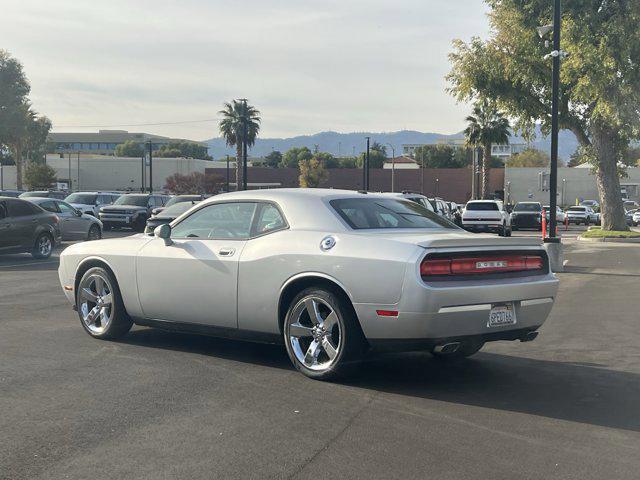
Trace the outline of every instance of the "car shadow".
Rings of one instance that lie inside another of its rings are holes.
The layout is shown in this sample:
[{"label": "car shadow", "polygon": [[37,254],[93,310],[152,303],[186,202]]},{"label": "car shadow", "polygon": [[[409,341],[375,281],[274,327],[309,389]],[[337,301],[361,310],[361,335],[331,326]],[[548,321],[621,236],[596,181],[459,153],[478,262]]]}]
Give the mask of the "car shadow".
[{"label": "car shadow", "polygon": [[373,390],[458,404],[516,412],[562,420],[640,432],[640,374],[612,370],[598,364],[540,360],[493,353],[480,353],[471,358],[453,362],[439,360],[426,353],[408,353],[381,356],[370,360],[357,376],[352,378],[347,384]]},{"label": "car shadow", "polygon": [[[610,369],[601,364],[541,360],[493,353],[480,353],[472,358],[451,362],[435,359],[426,352],[377,355],[368,357],[357,373],[339,383],[347,386],[405,396],[534,415],[561,420],[640,432],[640,375]],[[283,346],[253,343],[195,335],[169,332],[156,329],[135,327],[120,343],[192,353],[286,370],[293,370]]]}]

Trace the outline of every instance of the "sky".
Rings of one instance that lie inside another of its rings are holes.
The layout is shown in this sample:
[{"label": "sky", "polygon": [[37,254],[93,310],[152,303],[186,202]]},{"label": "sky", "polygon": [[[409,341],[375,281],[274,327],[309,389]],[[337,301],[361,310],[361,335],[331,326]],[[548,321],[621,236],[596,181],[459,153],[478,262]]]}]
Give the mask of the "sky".
[{"label": "sky", "polygon": [[[54,131],[96,131],[100,128],[122,129],[199,140],[218,136],[217,120],[224,101],[245,97],[262,113],[261,137],[286,137],[330,130],[341,132],[416,130],[450,134],[462,130],[469,105],[458,105],[445,91],[451,41],[455,38],[467,40],[475,35],[486,37],[489,29],[483,0],[201,0],[108,0],[104,1],[50,0],[0,0],[3,22],[0,31],[0,46],[21,61],[32,88],[30,97],[36,110],[52,119]],[[190,123],[132,126],[138,124],[188,122]]]}]

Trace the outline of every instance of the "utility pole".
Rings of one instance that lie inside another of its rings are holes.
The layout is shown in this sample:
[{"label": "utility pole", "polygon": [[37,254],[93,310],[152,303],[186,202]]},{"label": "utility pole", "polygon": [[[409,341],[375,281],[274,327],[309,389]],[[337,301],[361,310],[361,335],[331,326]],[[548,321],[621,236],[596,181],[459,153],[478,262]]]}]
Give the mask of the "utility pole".
[{"label": "utility pole", "polygon": [[392,165],[391,184],[391,193],[395,192],[395,150],[392,144],[391,143],[387,143],[387,145],[391,148],[392,152]]},{"label": "utility pole", "polygon": [[421,152],[421,194],[424,195],[424,145],[420,146]]},{"label": "utility pole", "polygon": [[149,193],[153,193],[153,166],[152,147],[152,143],[150,139],[147,143],[148,144],[149,166]]},{"label": "utility pole", "polygon": [[226,158],[226,192],[229,192],[230,190],[230,184],[229,186],[230,180],[230,163],[229,156],[227,153]]},{"label": "utility pole", "polygon": [[141,192],[144,193],[145,189],[145,179],[146,175],[145,168],[145,157],[144,152],[141,157]]},{"label": "utility pole", "polygon": [[80,191],[80,153],[78,150],[77,155],[77,180],[76,187],[77,191]]},{"label": "utility pole", "polygon": [[69,184],[68,186],[69,192],[72,192],[72,181],[71,176],[72,178],[71,167],[71,153],[69,153],[68,156],[68,172]]},{"label": "utility pole", "polygon": [[247,190],[247,150],[248,146],[247,137],[248,133],[247,124],[248,120],[247,115],[247,98],[238,99],[243,103],[243,112],[242,121],[243,125],[242,146],[242,190]]},{"label": "utility pole", "polygon": [[366,137],[366,151],[365,158],[363,163],[364,183],[363,181],[365,191],[369,191],[369,169],[370,147],[370,137]]}]

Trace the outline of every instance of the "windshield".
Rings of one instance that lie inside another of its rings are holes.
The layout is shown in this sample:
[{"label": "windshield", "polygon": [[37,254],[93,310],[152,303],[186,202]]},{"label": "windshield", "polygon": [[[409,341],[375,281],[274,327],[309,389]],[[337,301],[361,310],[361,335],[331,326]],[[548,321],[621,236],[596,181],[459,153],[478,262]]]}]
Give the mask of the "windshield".
[{"label": "windshield", "polygon": [[466,206],[466,211],[499,211],[498,205],[494,202],[468,202]]},{"label": "windshield", "polygon": [[173,197],[166,202],[166,207],[170,207],[170,206],[185,202],[198,201],[202,198],[198,195],[186,195],[184,196],[179,196]]},{"label": "windshield", "polygon": [[156,216],[160,217],[176,217],[187,211],[189,209],[198,202],[187,201],[189,202],[181,202],[165,208],[165,209]]},{"label": "windshield", "polygon": [[536,203],[517,203],[514,209],[515,212],[540,212],[542,208],[540,204]]},{"label": "windshield", "polygon": [[73,193],[65,198],[65,202],[73,203],[89,205],[93,205],[96,203],[97,195],[92,194]]},{"label": "windshield", "polygon": [[142,206],[147,207],[149,198],[147,195],[131,194],[126,194],[121,196],[115,201],[113,205],[127,205]]},{"label": "windshield", "polygon": [[355,198],[332,200],[330,204],[352,229],[413,229],[436,228],[457,228],[455,225],[427,209],[421,205],[411,201],[379,198]]}]

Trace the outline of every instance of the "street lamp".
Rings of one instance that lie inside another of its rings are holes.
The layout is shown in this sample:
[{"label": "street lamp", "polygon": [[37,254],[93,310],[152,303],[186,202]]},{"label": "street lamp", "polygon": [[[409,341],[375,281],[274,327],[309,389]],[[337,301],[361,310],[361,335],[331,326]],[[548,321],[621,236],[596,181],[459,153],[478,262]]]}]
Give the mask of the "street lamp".
[{"label": "street lamp", "polygon": [[543,239],[548,245],[549,256],[555,271],[562,271],[562,254],[560,241],[556,235],[557,220],[556,216],[557,206],[557,179],[558,157],[559,101],[560,61],[566,54],[560,50],[561,18],[561,0],[554,0],[554,16],[553,25],[546,25],[538,28],[538,34],[542,38],[552,31],[553,35],[553,50],[543,58],[552,58],[552,102],[551,151],[550,174],[549,179],[550,205],[548,238]]},{"label": "street lamp", "polygon": [[395,192],[395,151],[394,146],[390,143],[385,143],[391,148],[392,152],[392,165],[391,186],[391,193]]},{"label": "street lamp", "polygon": [[149,161],[149,193],[153,193],[153,167],[152,146],[152,142],[150,139],[147,143],[148,147]]},{"label": "street lamp", "polygon": [[370,137],[366,137],[366,152],[363,164],[363,190],[368,192],[369,188],[369,166],[370,144]]}]

